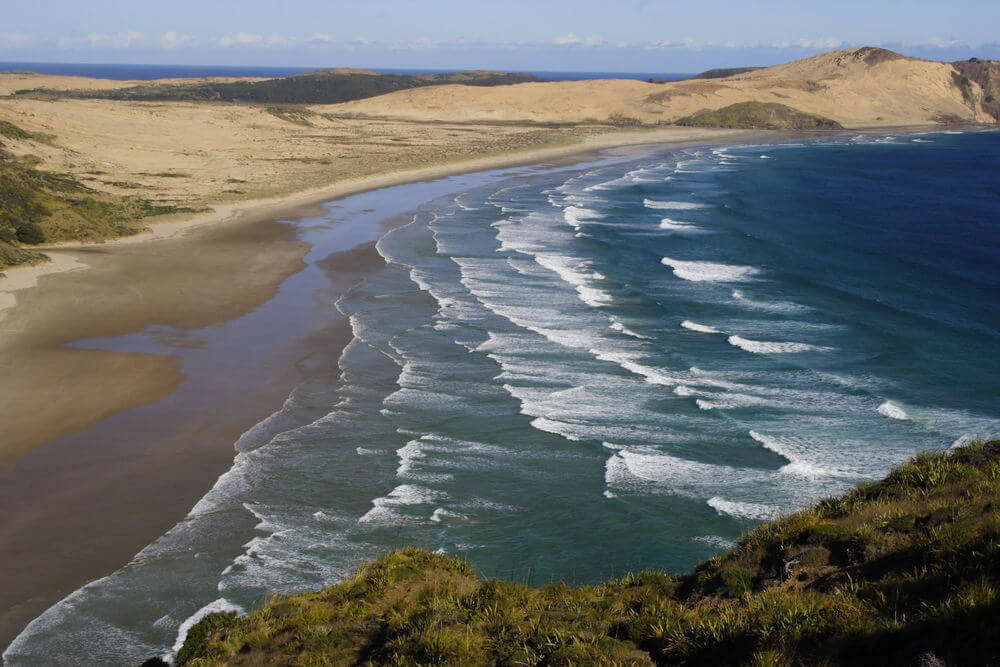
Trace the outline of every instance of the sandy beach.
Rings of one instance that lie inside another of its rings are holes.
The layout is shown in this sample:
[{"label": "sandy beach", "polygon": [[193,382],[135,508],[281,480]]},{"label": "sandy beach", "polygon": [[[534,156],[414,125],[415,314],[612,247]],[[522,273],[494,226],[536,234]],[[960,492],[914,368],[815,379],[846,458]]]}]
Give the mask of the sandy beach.
[{"label": "sandy beach", "polygon": [[[263,346],[207,344],[205,332],[261,308],[303,264],[309,245],[300,240],[300,230],[277,220],[294,220],[321,210],[317,205],[354,193],[461,173],[533,163],[585,160],[600,149],[650,143],[687,144],[749,139],[749,131],[676,129],[605,134],[577,144],[379,175],[297,193],[292,196],[223,206],[183,222],[155,224],[150,234],[95,245],[50,247],[52,263],[11,270],[0,284],[1,401],[12,406],[0,455],[0,502],[9,509],[0,523],[0,566],[12,575],[0,601],[0,643],[7,644],[24,624],[61,596],[128,561],[131,556],[178,521],[233,460],[233,443],[251,426],[268,416],[309,374],[309,356],[335,354],[351,337],[343,322],[329,322],[301,340],[268,331]],[[332,283],[343,289],[378,256],[358,254],[328,260]],[[185,352],[207,345],[226,351],[193,364],[184,361]],[[144,331],[157,340],[156,350],[130,348],[128,335]],[[60,545],[52,545],[51,534],[61,534]]]}]

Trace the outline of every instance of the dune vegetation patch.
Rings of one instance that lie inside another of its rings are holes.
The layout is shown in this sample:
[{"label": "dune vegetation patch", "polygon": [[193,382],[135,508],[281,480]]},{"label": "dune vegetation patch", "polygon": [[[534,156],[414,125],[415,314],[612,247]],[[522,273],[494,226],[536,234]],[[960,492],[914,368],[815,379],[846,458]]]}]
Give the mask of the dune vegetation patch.
[{"label": "dune vegetation patch", "polygon": [[[135,234],[145,229],[144,219],[150,216],[192,211],[185,208],[156,204],[140,197],[115,195],[96,191],[68,175],[39,170],[30,157],[17,157],[0,146],[0,267],[44,261],[44,256],[25,247],[50,242],[71,240],[96,241],[112,237]],[[121,184],[131,188],[135,184]]]},{"label": "dune vegetation patch", "polygon": [[352,579],[314,593],[274,596],[243,617],[233,613],[210,614],[193,627],[176,659],[179,665],[268,664],[442,664],[465,665],[677,664],[698,665],[735,664],[772,665],[995,664],[1000,655],[995,633],[1000,616],[1000,442],[969,444],[950,453],[924,454],[897,468],[888,477],[753,530],[731,552],[702,564],[691,574],[676,575],[654,570],[632,573],[588,587],[555,583],[539,588],[502,580],[481,580],[465,560],[409,547],[363,566]]},{"label": "dune vegetation patch", "polygon": [[686,126],[757,129],[843,129],[838,122],[818,116],[801,112],[783,104],[751,101],[734,104],[715,110],[702,112],[676,120],[676,124]]}]

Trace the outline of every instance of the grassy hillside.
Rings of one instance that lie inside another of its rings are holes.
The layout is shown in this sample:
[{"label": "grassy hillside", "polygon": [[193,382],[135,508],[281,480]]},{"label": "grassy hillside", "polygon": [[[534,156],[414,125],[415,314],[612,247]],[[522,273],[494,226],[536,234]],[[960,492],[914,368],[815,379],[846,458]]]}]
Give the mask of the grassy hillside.
[{"label": "grassy hillside", "polygon": [[366,98],[406,89],[433,85],[456,84],[475,86],[493,86],[544,80],[532,75],[481,71],[419,75],[379,74],[367,72],[338,70],[319,70],[287,77],[260,81],[217,82],[186,84],[153,84],[115,89],[60,91],[42,89],[17,91],[16,95],[45,95],[59,97],[145,101],[219,101],[276,104],[331,104]]},{"label": "grassy hillside", "polygon": [[801,112],[780,103],[767,103],[750,101],[735,104],[712,111],[706,111],[676,120],[676,124],[688,126],[734,128],[767,129],[842,129],[841,125],[833,120]]},{"label": "grassy hillside", "polygon": [[267,664],[548,664],[669,664],[964,665],[997,664],[1000,658],[996,629],[1000,618],[1000,442],[971,444],[950,454],[925,454],[893,471],[884,481],[868,484],[753,531],[731,552],[702,564],[691,574],[676,576],[657,571],[635,573],[595,586],[572,587],[556,583],[538,589],[506,581],[479,579],[465,561],[415,549],[397,551],[361,568],[353,579],[316,593],[274,597],[248,615],[212,614],[193,627],[177,659],[180,665]]},{"label": "grassy hillside", "polygon": [[[143,230],[145,217],[186,210],[170,206],[158,206],[138,197],[122,197],[98,192],[82,184],[70,176],[38,170],[30,158],[14,156],[0,140],[0,268],[46,260],[44,256],[25,247],[53,241],[82,240],[91,241],[137,233]],[[50,141],[51,137],[28,132],[7,121],[0,121],[0,136],[11,140],[34,141]]]}]

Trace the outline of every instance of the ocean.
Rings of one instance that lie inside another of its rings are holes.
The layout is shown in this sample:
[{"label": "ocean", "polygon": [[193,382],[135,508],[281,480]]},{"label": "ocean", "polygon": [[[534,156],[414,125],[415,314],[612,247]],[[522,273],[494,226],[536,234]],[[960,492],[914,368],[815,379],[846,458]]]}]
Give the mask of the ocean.
[{"label": "ocean", "polygon": [[[579,584],[649,567],[683,571],[733,545],[747,529],[869,480],[922,450],[945,450],[972,438],[1000,436],[1000,163],[1000,132],[949,132],[831,137],[794,143],[610,151],[589,162],[486,172],[356,195],[328,205],[327,214],[299,222],[302,237],[313,245],[307,268],[252,318],[278,312],[289,291],[312,290],[312,302],[350,321],[354,339],[276,412],[237,442],[234,465],[178,525],[119,570],[73,593],[37,618],[3,654],[9,665],[46,664],[54,659],[120,664],[171,653],[195,619],[208,611],[249,608],[269,592],[314,589],[347,577],[359,563],[406,544],[464,556],[483,574],[537,584],[558,580]],[[344,296],[322,300],[330,266],[347,272],[358,252],[382,258]]]},{"label": "ocean", "polygon": [[[46,74],[120,80],[150,80],[164,78],[234,77],[253,77],[278,78],[316,70],[322,67],[228,66],[185,65],[66,63],[34,62],[0,62],[0,71],[29,71]],[[626,72],[528,71],[528,74],[555,81],[571,81],[609,78],[647,80],[655,78],[671,81],[687,78],[692,74],[676,73]],[[373,68],[384,74],[404,74],[411,75],[433,73],[446,73],[462,70]]]}]

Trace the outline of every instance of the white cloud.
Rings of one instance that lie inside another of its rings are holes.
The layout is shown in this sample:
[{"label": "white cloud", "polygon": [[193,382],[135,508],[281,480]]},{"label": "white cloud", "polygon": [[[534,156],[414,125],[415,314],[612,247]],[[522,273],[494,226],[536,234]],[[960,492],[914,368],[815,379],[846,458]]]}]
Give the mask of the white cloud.
[{"label": "white cloud", "polygon": [[166,49],[173,49],[193,46],[199,42],[194,36],[178,33],[175,31],[168,31],[161,36],[159,41],[161,46]]},{"label": "white cloud", "polygon": [[928,39],[917,45],[920,46],[928,46],[938,48],[948,48],[958,46],[965,46],[964,41],[957,39],[944,39],[936,36]]},{"label": "white cloud", "polygon": [[237,45],[243,46],[252,45],[264,45],[265,39],[261,34],[240,32],[233,36],[225,36],[218,40],[218,46],[227,47]]},{"label": "white cloud", "polygon": [[582,38],[573,33],[555,37],[552,41],[553,44],[561,46],[577,45],[588,46],[599,46],[605,43],[604,38],[599,35],[592,35]]},{"label": "white cloud", "polygon": [[116,33],[111,39],[112,45],[117,48],[127,48],[144,41],[145,35],[141,32],[129,31]]},{"label": "white cloud", "polygon": [[0,33],[0,47],[7,48],[15,48],[27,46],[34,41],[32,36],[24,33]]},{"label": "white cloud", "polygon": [[[103,47],[110,46],[117,49],[128,48],[145,41],[145,37],[144,33],[135,31],[116,32],[113,36],[105,33],[92,32],[87,35],[84,41],[93,47]],[[64,38],[59,40],[60,45],[68,45],[75,41]]]},{"label": "white cloud", "polygon": [[770,44],[773,47],[782,49],[787,48],[822,49],[835,49],[841,47],[843,44],[842,40],[827,38],[819,39],[801,39],[794,41],[783,41]]},{"label": "white cloud", "polygon": [[319,33],[306,40],[307,43],[314,44],[327,44],[332,43],[336,41],[334,36],[329,34],[323,33]]},{"label": "white cloud", "polygon": [[687,38],[678,41],[670,40],[659,40],[645,44],[643,48],[650,49],[681,48],[696,48],[701,46],[697,41],[691,38]]}]

